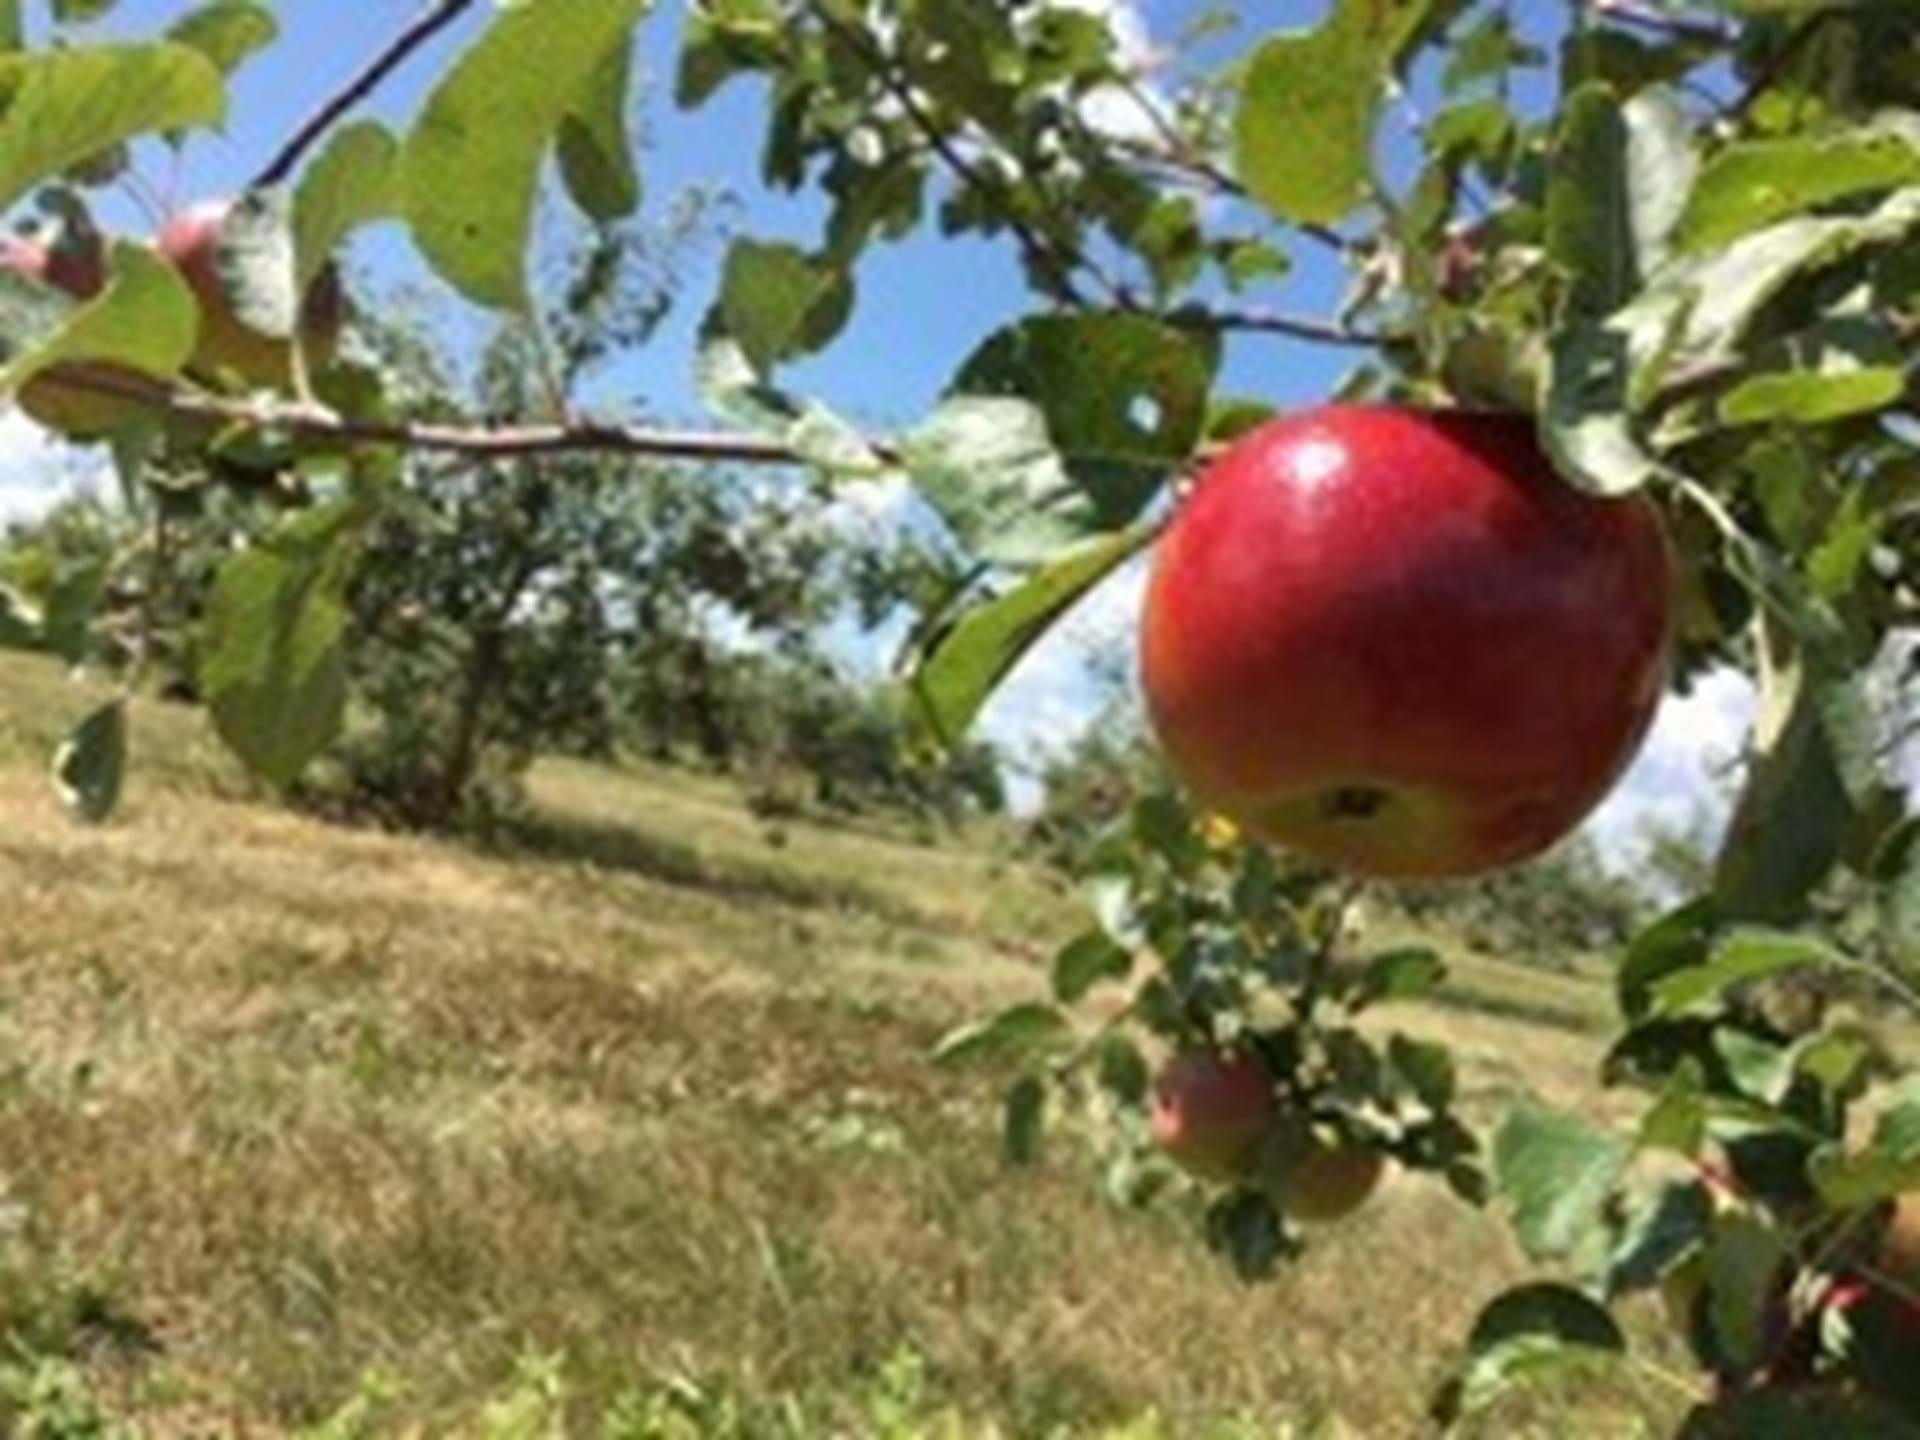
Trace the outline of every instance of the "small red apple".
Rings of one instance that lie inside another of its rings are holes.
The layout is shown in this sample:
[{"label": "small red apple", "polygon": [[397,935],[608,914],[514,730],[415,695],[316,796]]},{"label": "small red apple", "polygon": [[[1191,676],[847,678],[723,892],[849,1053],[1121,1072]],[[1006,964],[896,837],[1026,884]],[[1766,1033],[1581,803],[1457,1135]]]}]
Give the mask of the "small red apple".
[{"label": "small red apple", "polygon": [[[123,395],[102,392],[73,382],[105,378],[124,386],[151,385],[151,381],[126,367],[81,362],[52,366],[27,382],[16,397],[21,410],[38,423],[73,438],[98,438],[124,426],[144,408]],[[69,237],[50,247],[18,235],[0,236],[0,270],[41,282],[83,302],[96,296],[105,285],[104,249],[97,235],[90,232],[83,237]]]},{"label": "small red apple", "polygon": [[[173,216],[157,235],[157,249],[176,267],[198,298],[201,315],[200,331],[191,366],[210,375],[229,369],[251,384],[287,388],[291,375],[291,345],[285,340],[261,333],[241,322],[220,278],[218,256],[221,228],[234,204],[228,197],[201,202]],[[337,272],[331,264],[324,267],[302,299],[300,332],[309,366],[321,369],[334,354],[343,320],[344,300]]]},{"label": "small red apple", "polygon": [[1659,513],[1645,499],[1596,499],[1561,482],[1538,447],[1530,420],[1514,415],[1335,404],[1282,417],[1248,433],[1206,470],[1158,543],[1140,631],[1142,678],[1152,720],[1174,769],[1204,805],[1231,816],[1256,835],[1362,874],[1394,878],[1464,876],[1522,860],[1561,839],[1606,794],[1638,746],[1659,702],[1666,672],[1672,564]]},{"label": "small red apple", "polygon": [[1275,1122],[1278,1113],[1271,1076],[1258,1060],[1244,1053],[1192,1048],[1173,1057],[1154,1077],[1148,1121],[1153,1142],[1177,1165],[1199,1178],[1226,1183],[1244,1178],[1250,1171],[1263,1138]]}]

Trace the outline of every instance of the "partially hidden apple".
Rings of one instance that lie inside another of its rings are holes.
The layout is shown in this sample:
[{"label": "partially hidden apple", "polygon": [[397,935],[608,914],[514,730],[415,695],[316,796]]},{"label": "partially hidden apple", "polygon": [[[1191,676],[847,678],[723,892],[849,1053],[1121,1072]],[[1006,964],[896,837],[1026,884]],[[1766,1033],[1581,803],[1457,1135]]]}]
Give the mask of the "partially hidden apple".
[{"label": "partially hidden apple", "polygon": [[[144,407],[124,393],[110,393],[90,387],[85,382],[107,380],[124,390],[153,384],[134,370],[102,363],[74,362],[50,367],[27,382],[16,397],[19,408],[37,423],[75,439],[94,439],[126,426]],[[77,302],[94,298],[105,285],[105,254],[96,234],[48,246],[19,235],[0,236],[0,270],[56,288]]]},{"label": "partially hidden apple", "polygon": [[1259,1060],[1246,1053],[1197,1048],[1179,1052],[1156,1073],[1150,1093],[1149,1126],[1153,1142],[1177,1165],[1198,1178],[1229,1184],[1249,1175],[1262,1141],[1279,1116],[1271,1076]]},{"label": "partially hidden apple", "polygon": [[[161,229],[156,242],[159,252],[176,267],[196,295],[200,310],[200,334],[191,362],[192,369],[212,377],[229,370],[250,384],[286,389],[291,383],[292,346],[286,339],[258,332],[241,320],[221,278],[219,256],[221,229],[233,206],[232,198],[215,198],[196,204],[174,215]],[[336,268],[324,266],[301,300],[300,335],[307,362],[312,369],[322,368],[335,354],[346,306]]]},{"label": "partially hidden apple", "polygon": [[1327,405],[1273,420],[1240,438],[1201,475],[1157,544],[1140,630],[1141,675],[1151,719],[1171,765],[1203,805],[1231,817],[1255,835],[1360,874],[1392,879],[1467,876],[1526,859],[1567,834],[1611,788],[1647,731],[1665,684],[1674,565],[1658,511],[1644,498],[1607,499],[1578,492],[1555,475],[1524,416],[1360,405]]},{"label": "partially hidden apple", "polygon": [[1357,1211],[1376,1191],[1385,1171],[1385,1156],[1379,1151],[1341,1140],[1328,1140],[1315,1136],[1290,1159],[1278,1181],[1274,1198],[1288,1218],[1308,1223],[1328,1223],[1343,1219]]}]

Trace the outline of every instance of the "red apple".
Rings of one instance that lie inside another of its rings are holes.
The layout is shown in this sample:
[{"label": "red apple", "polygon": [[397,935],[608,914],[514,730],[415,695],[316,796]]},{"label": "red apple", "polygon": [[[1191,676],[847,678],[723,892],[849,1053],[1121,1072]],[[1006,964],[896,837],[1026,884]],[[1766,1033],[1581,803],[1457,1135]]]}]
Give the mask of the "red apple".
[{"label": "red apple", "polygon": [[[217,198],[197,204],[175,215],[160,231],[156,248],[178,269],[198,298],[201,314],[200,334],[191,363],[193,369],[212,375],[231,370],[250,384],[287,388],[291,375],[291,345],[285,340],[260,333],[241,321],[220,279],[218,256],[220,230],[234,203],[230,198]],[[344,313],[344,300],[336,270],[330,264],[323,268],[301,302],[301,338],[309,365],[318,370],[331,358],[337,344]]]},{"label": "red apple", "polygon": [[[72,382],[106,378],[130,387],[153,383],[133,370],[107,364],[74,363],[53,366],[27,382],[16,397],[21,410],[40,424],[74,438],[98,438],[126,425],[144,407],[122,395],[106,393]],[[17,235],[0,236],[0,269],[54,287],[76,300],[91,300],[105,285],[104,251],[97,235],[91,234],[49,247]]]},{"label": "red apple", "polygon": [[1194,1049],[1178,1053],[1156,1075],[1152,1088],[1149,1116],[1150,1132],[1155,1144],[1180,1167],[1199,1178],[1231,1183],[1248,1175],[1263,1139],[1278,1115],[1271,1076],[1259,1061],[1244,1053]]},{"label": "red apple", "polygon": [[1202,475],[1158,544],[1141,623],[1141,672],[1150,713],[1171,765],[1204,805],[1230,815],[1254,834],[1359,873],[1395,878],[1465,876],[1528,858],[1567,834],[1611,788],[1652,720],[1665,679],[1673,564],[1657,510],[1645,499],[1596,499],[1560,481],[1538,447],[1530,420],[1510,415],[1335,404],[1272,421],[1241,438]]}]

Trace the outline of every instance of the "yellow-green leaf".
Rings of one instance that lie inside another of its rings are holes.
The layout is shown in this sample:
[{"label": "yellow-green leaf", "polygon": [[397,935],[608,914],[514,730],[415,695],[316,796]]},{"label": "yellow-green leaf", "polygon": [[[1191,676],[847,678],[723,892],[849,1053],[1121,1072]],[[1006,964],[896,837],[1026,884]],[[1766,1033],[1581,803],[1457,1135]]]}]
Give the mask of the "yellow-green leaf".
[{"label": "yellow-green leaf", "polygon": [[625,46],[648,0],[539,0],[501,12],[437,85],[404,143],[401,161],[402,204],[416,242],[436,271],[476,304],[522,310],[528,302],[525,259],[541,165],[563,120],[574,112],[595,71],[615,46]]}]

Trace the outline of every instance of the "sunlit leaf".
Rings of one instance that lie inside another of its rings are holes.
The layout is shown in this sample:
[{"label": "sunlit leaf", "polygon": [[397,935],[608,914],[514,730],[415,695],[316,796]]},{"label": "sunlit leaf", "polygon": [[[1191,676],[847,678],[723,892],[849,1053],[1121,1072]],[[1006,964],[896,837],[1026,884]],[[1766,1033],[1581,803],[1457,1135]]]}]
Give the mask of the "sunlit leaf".
[{"label": "sunlit leaf", "polygon": [[347,619],[345,593],[356,559],[358,533],[366,518],[358,503],[348,500],[317,507],[295,516],[221,566],[211,596],[206,627],[208,645],[198,677],[222,739],[253,770],[276,786],[286,787],[338,733],[344,712],[347,682],[343,638]]},{"label": "sunlit leaf", "polygon": [[937,1043],[932,1057],[938,1064],[951,1065],[1019,1057],[1051,1044],[1069,1027],[1065,1015],[1052,1005],[1025,1002],[1010,1007],[989,1018],[969,1023],[950,1032]]},{"label": "sunlit leaf", "polygon": [[1239,178],[1254,198],[1281,219],[1295,223],[1332,223],[1345,217],[1365,199],[1373,170],[1372,154],[1376,115],[1385,79],[1385,57],[1358,27],[1342,23],[1338,11],[1315,30],[1276,35],[1262,43],[1248,67],[1234,124],[1235,163]]},{"label": "sunlit leaf", "polygon": [[574,202],[593,219],[604,222],[624,218],[634,213],[640,202],[640,183],[627,126],[627,108],[632,68],[632,45],[616,43],[589,75],[583,92],[560,124],[557,142],[560,173]]},{"label": "sunlit leaf", "polygon": [[8,339],[27,342],[25,350],[11,356],[0,381],[0,390],[11,391],[56,364],[75,361],[108,361],[119,367],[166,379],[178,373],[193,350],[198,331],[199,311],[193,296],[175,269],[146,247],[125,241],[116,243],[110,254],[110,278],[107,287],[95,299],[67,310],[54,327],[31,336],[9,323]]},{"label": "sunlit leaf", "polygon": [[1511,1112],[1494,1137],[1493,1152],[1494,1192],[1512,1205],[1514,1232],[1535,1259],[1564,1257],[1583,1244],[1601,1223],[1602,1208],[1622,1175],[1633,1150],[1630,1142],[1575,1115],[1528,1103]]},{"label": "sunlit leaf", "polygon": [[127,139],[162,130],[180,130],[218,124],[225,116],[224,89],[219,71],[198,49],[165,41],[157,44],[97,46],[10,54],[0,58],[0,86],[13,94],[0,130],[0,210],[10,206],[35,185]]},{"label": "sunlit leaf", "polygon": [[498,12],[485,32],[441,77],[404,142],[399,170],[403,206],[416,242],[436,271],[476,304],[522,310],[527,305],[526,258],[540,168],[561,124],[572,113],[613,47],[626,44],[648,0],[546,0]]},{"label": "sunlit leaf", "polygon": [[1777,221],[1853,195],[1920,182],[1920,131],[1909,117],[1898,117],[1832,137],[1797,136],[1746,141],[1725,147],[1704,164],[1690,194],[1675,237],[1676,248],[1686,252],[1710,250]]},{"label": "sunlit leaf", "polygon": [[996,686],[1040,637],[1090,590],[1151,540],[1152,529],[1142,528],[1087,541],[1035,571],[1009,591],[969,610],[944,634],[916,668],[912,681],[917,724],[936,743],[953,744],[961,738]]},{"label": "sunlit leaf", "polygon": [[306,166],[295,192],[292,215],[295,290],[303,296],[343,240],[356,228],[397,214],[400,200],[397,184],[398,141],[377,121],[359,121],[336,130],[318,156]]},{"label": "sunlit leaf", "polygon": [[1447,1426],[1481,1412],[1509,1393],[1532,1385],[1613,1368],[1625,1354],[1625,1337],[1607,1310],[1591,1298],[1563,1284],[1537,1283],[1510,1289],[1483,1308],[1468,1338],[1466,1357],[1434,1403],[1433,1416]]},{"label": "sunlit leaf", "polygon": [[231,74],[252,54],[274,42],[279,33],[279,25],[270,7],[258,0],[207,0],[175,22],[167,31],[168,38],[202,52],[223,74]]}]

